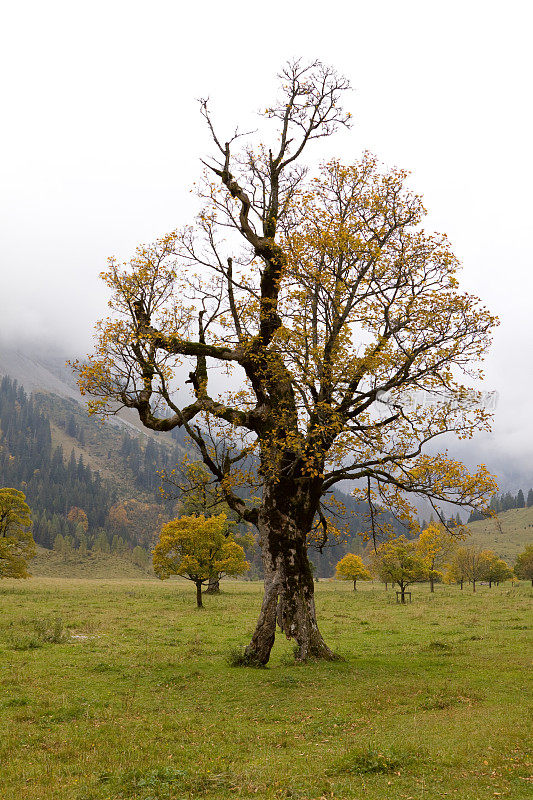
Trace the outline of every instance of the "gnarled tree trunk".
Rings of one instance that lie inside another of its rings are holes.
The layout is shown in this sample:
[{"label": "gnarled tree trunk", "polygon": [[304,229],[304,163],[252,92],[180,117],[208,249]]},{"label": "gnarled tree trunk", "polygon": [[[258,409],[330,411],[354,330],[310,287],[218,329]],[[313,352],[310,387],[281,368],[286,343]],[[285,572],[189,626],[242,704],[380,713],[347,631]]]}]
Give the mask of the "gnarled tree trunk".
[{"label": "gnarled tree trunk", "polygon": [[275,639],[276,623],[288,639],[294,639],[297,645],[296,658],[303,661],[309,658],[320,658],[332,660],[336,657],[323,640],[317,625],[314,598],[314,581],[307,554],[307,536],[312,519],[307,503],[299,494],[283,496],[283,490],[271,491],[266,487],[258,523],[264,571],[264,595],[258,622],[250,643],[245,651],[249,661],[266,665]]}]

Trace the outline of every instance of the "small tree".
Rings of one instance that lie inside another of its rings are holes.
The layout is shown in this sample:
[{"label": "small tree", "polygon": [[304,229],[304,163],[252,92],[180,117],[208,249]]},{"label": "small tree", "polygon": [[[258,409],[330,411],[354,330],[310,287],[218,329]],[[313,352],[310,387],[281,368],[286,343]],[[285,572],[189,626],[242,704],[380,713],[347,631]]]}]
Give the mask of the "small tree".
[{"label": "small tree", "polygon": [[1,488],[0,493],[0,577],[25,578],[30,577],[27,568],[27,561],[35,556],[35,544],[31,531],[32,526],[31,513],[24,494],[12,488]]},{"label": "small tree", "polygon": [[514,568],[515,575],[520,579],[531,580],[531,582],[533,587],[533,545],[528,545],[524,551],[517,557]]},{"label": "small tree", "polygon": [[353,581],[354,592],[356,590],[356,584],[357,580],[371,580],[372,576],[370,572],[363,562],[359,555],[348,553],[336,564],[336,573],[335,577],[339,580],[349,580]]},{"label": "small tree", "polygon": [[485,569],[483,578],[489,582],[489,589],[494,583],[498,584],[513,577],[513,572],[507,563],[496,555],[493,551],[484,551],[483,554],[485,562]]},{"label": "small tree", "polygon": [[401,593],[401,602],[405,604],[405,591],[410,584],[428,579],[428,567],[426,562],[419,553],[415,543],[407,540],[405,536],[401,536],[395,539],[382,543],[377,549],[373,559],[375,571],[382,581],[398,585]]},{"label": "small tree", "polygon": [[94,542],[93,549],[95,551],[99,551],[103,553],[109,553],[110,550],[108,538],[103,530],[100,530],[97,535]]},{"label": "small tree", "polygon": [[[185,456],[180,469],[174,469],[170,474],[166,472],[161,473],[164,486],[174,486],[179,492],[179,508],[186,515],[203,515],[207,518],[224,512],[228,517],[231,512],[224,498],[220,487],[203,463],[199,461],[192,462]],[[209,580],[206,594],[218,594],[220,590],[220,582],[217,574],[213,574]]]},{"label": "small tree", "polygon": [[417,550],[421,557],[426,561],[428,568],[428,577],[430,584],[430,590],[434,593],[434,583],[442,580],[444,566],[452,551],[455,545],[453,540],[449,533],[441,526],[431,522],[428,527],[422,531],[417,543]]},{"label": "small tree", "polygon": [[153,561],[154,569],[159,578],[166,579],[173,575],[178,575],[192,581],[196,586],[197,607],[202,607],[202,585],[208,581],[215,572],[220,578],[226,575],[240,575],[249,569],[249,565],[244,556],[244,549],[228,534],[226,514],[221,514],[216,516],[207,518],[203,516],[184,516],[165,524],[162,528],[158,542],[153,550]]},{"label": "small tree", "polygon": [[87,542],[87,538],[85,534],[81,534],[79,537],[79,542],[78,553],[81,559],[87,557],[88,549]]},{"label": "small tree", "polygon": [[143,569],[148,569],[150,560],[149,553],[145,549],[138,545],[133,548],[132,555],[132,562]]},{"label": "small tree", "polygon": [[457,558],[457,553],[455,553],[450,563],[446,564],[446,570],[444,574],[444,581],[448,584],[459,584],[461,590],[463,590],[464,583],[467,578],[466,570],[463,561]]},{"label": "small tree", "polygon": [[462,546],[457,548],[451,566],[452,573],[456,575],[460,575],[461,589],[464,579],[469,580],[472,584],[474,593],[476,590],[476,584],[479,580],[483,580],[487,576],[489,556],[488,555],[489,551],[481,551],[479,548],[473,547]]}]

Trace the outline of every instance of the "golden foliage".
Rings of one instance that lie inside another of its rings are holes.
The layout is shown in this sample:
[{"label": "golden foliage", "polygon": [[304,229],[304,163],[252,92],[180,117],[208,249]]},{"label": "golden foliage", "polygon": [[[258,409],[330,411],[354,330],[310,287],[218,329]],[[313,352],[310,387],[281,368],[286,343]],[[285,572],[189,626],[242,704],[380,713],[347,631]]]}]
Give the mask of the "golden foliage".
[{"label": "golden foliage", "polygon": [[166,579],[173,575],[178,575],[194,582],[205,582],[214,577],[241,575],[249,569],[249,565],[244,556],[244,551],[229,532],[227,519],[225,513],[207,518],[202,515],[183,516],[165,524],[162,528],[158,542],[153,551],[153,563],[156,574],[162,579]]},{"label": "golden foliage", "polygon": [[429,568],[427,562],[419,553],[415,542],[407,540],[405,536],[400,536],[395,539],[384,542],[378,547],[372,559],[373,568],[382,581],[396,584],[404,588],[412,583],[427,580],[429,576]]},{"label": "golden foliage", "polygon": [[71,522],[76,525],[81,525],[84,533],[87,533],[88,529],[88,520],[86,512],[82,509],[77,507],[71,507],[67,516],[67,519]]},{"label": "golden foliage", "polygon": [[0,488],[0,577],[25,578],[30,577],[27,568],[27,562],[35,556],[35,545],[31,531],[32,524],[31,513],[24,494],[12,488]]},{"label": "golden foliage", "polygon": [[358,580],[371,580],[372,576],[370,571],[365,565],[359,555],[348,553],[336,564],[336,573],[335,577],[339,580],[350,580],[355,582]]}]

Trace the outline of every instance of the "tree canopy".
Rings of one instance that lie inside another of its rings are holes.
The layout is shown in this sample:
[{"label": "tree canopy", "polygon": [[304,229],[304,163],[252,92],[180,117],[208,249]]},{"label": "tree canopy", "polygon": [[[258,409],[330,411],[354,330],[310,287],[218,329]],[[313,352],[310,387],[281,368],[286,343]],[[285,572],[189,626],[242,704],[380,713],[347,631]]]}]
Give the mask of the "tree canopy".
[{"label": "tree canopy", "polygon": [[356,584],[357,580],[371,580],[372,576],[369,570],[365,565],[359,555],[348,553],[336,564],[336,573],[335,577],[340,580],[349,580],[353,581],[354,587],[354,592],[356,589]]},{"label": "tree canopy", "polygon": [[[444,454],[428,455],[426,445],[450,431],[465,439],[489,425],[490,414],[469,382],[480,375],[480,362],[490,342],[495,319],[475,297],[458,289],[458,262],[445,235],[426,232],[422,226],[425,211],[421,198],[407,188],[405,171],[385,169],[371,153],[348,165],[333,159],[312,175],[301,156],[313,142],[351,124],[341,101],[350,84],[328,66],[295,61],[282,71],[280,96],[264,113],[275,128],[271,146],[242,142],[241,134],[220,137],[206,100],[200,105],[215,148],[199,191],[204,205],[194,225],[170,232],[152,244],[139,247],[133,258],[122,265],[112,258],[103,277],[111,293],[112,316],[98,325],[96,353],[78,367],[81,390],[90,394],[89,406],[95,413],[115,413],[120,406],[135,409],[146,427],[163,431],[183,426],[221,487],[228,506],[260,530],[266,593],[257,627],[247,652],[252,660],[268,661],[277,621],[286,635],[297,640],[299,657],[334,657],[318,631],[313,600],[313,581],[306,550],[310,536],[323,545],[333,528],[327,493],[341,480],[360,479],[355,495],[370,504],[369,534],[377,541],[380,533],[378,505],[394,510],[407,524],[414,525],[414,509],[405,498],[410,492],[429,499],[438,515],[441,501],[484,509],[496,484],[483,465],[474,472]],[[210,377],[216,364],[233,378],[218,392]],[[190,395],[175,376],[188,363]]]},{"label": "tree canopy", "polygon": [[28,578],[27,563],[35,554],[35,545],[31,531],[32,526],[31,513],[24,494],[12,488],[0,488],[0,577]]},{"label": "tree canopy", "polygon": [[203,583],[207,582],[214,576],[221,578],[228,575],[241,575],[249,569],[249,565],[244,556],[244,551],[228,531],[227,519],[225,513],[207,518],[202,515],[184,516],[167,523],[162,527],[159,539],[153,551],[153,563],[156,574],[162,579],[166,579],[173,575],[178,575],[194,582],[197,588],[197,606],[202,607],[201,588]]},{"label": "tree canopy", "polygon": [[402,603],[405,602],[405,591],[409,585],[428,579],[429,569],[427,561],[420,553],[415,542],[407,540],[405,536],[401,536],[394,539],[381,543],[373,556],[373,566],[375,571],[384,582],[397,584],[400,590]]},{"label": "tree canopy", "polygon": [[507,563],[496,555],[493,551],[485,550],[483,553],[486,564],[483,575],[483,579],[488,581],[490,586],[494,583],[498,584],[512,578],[513,576],[513,572]]}]

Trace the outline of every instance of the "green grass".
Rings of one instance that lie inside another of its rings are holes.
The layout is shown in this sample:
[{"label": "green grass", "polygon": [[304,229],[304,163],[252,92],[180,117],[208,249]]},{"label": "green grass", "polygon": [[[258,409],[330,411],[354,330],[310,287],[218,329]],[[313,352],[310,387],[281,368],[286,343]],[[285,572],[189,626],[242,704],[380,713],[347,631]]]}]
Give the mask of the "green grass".
[{"label": "green grass", "polygon": [[205,610],[195,609],[194,587],[186,582],[65,580],[39,578],[25,582],[4,580],[0,585],[0,797],[30,800],[210,800],[231,798],[373,800],[452,798],[471,800],[499,797],[519,800],[531,797],[531,760],[528,756],[528,670],[531,665],[531,590],[526,583],[461,592],[457,587],[438,586],[432,596],[426,586],[414,587],[412,605],[396,605],[393,593],[377,585],[366,585],[354,593],[346,583],[319,581],[317,603],[322,632],[343,661],[295,665],[290,642],[278,638],[267,670],[230,666],[227,659],[250,637],[261,598],[261,584],[224,581],[222,595],[205,598]]}]

